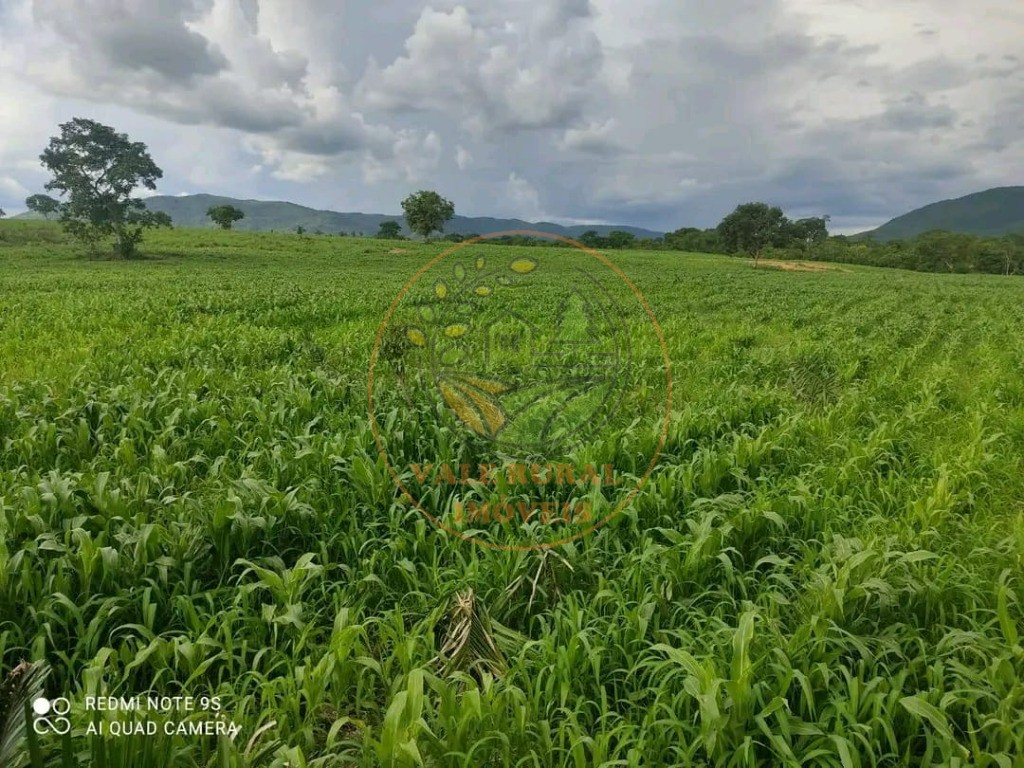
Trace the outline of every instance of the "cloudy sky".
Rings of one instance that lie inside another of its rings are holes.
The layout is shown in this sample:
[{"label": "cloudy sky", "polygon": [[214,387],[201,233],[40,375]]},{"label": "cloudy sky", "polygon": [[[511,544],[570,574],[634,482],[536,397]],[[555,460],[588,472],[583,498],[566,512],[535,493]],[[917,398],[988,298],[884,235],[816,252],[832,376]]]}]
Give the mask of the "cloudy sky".
[{"label": "cloudy sky", "polygon": [[661,229],[713,225],[739,202],[766,199],[795,216],[831,214],[836,231],[860,231],[922,204],[1002,185],[1024,184],[1024,5],[1018,0],[527,0],[12,0],[0,0],[0,206],[12,214],[46,182],[37,157],[59,123],[77,115],[103,121],[147,143],[165,174],[161,194],[206,192],[247,198],[282,199],[334,210],[393,213],[407,192],[431,187],[455,201],[458,213],[573,222],[603,221]]}]

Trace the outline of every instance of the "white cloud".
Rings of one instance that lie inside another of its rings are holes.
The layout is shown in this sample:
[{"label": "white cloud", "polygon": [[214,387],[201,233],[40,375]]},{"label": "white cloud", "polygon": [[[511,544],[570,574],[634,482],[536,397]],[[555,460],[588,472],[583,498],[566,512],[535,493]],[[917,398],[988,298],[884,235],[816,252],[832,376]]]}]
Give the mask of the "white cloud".
[{"label": "white cloud", "polygon": [[614,139],[615,119],[610,118],[602,122],[592,122],[583,127],[573,127],[566,129],[560,142],[560,146],[563,150],[599,154],[604,154],[621,151],[623,147]]},{"label": "white cloud", "polygon": [[509,175],[505,187],[506,196],[509,202],[509,210],[515,217],[531,220],[535,220],[547,218],[542,206],[539,192],[531,183],[513,171]]},{"label": "white cloud", "polygon": [[924,203],[1024,179],[1024,69],[1019,41],[1024,11],[1017,0],[859,0],[644,0],[373,0],[103,0],[71,4],[55,0],[0,0],[0,206],[12,210],[25,190],[39,191],[45,179],[37,157],[58,123],[78,115],[106,121],[149,145],[166,175],[160,191],[192,190],[295,200],[316,206],[391,212],[413,185],[445,190],[462,212],[570,220],[599,220],[661,228],[710,225],[739,202],[766,198],[794,213],[831,213],[837,229],[874,224]]},{"label": "white cloud", "polygon": [[22,200],[31,194],[28,189],[15,179],[9,176],[0,176],[0,197],[7,199],[18,199]]},{"label": "white cloud", "polygon": [[447,10],[424,9],[405,45],[405,54],[382,68],[373,61],[358,89],[362,102],[372,108],[397,111],[453,110],[475,135],[568,126],[578,119],[588,101],[600,93],[601,46],[587,24],[586,3],[567,3],[533,19],[529,13],[515,18],[490,18],[484,13],[473,14],[462,4]]},{"label": "white cloud", "polygon": [[63,99],[83,97],[97,104],[115,103],[172,123],[233,129],[249,137],[248,145],[277,178],[293,181],[316,179],[332,164],[326,158],[369,151],[395,141],[396,132],[385,125],[370,126],[338,86],[345,68],[329,58],[311,59],[311,53],[333,54],[311,11],[313,2],[284,5],[277,0],[259,0],[256,15],[246,14],[237,0],[210,0],[201,6],[177,0],[97,0],[105,5],[99,9],[85,4],[69,6],[56,0],[34,0],[34,46],[21,48],[28,80],[47,92]]},{"label": "white cloud", "polygon": [[363,162],[363,177],[368,184],[378,184],[391,181],[403,181],[414,183],[423,181],[438,167],[443,149],[441,140],[437,133],[430,131],[425,134],[412,130],[401,130],[397,134],[391,146],[386,150],[368,153]]}]

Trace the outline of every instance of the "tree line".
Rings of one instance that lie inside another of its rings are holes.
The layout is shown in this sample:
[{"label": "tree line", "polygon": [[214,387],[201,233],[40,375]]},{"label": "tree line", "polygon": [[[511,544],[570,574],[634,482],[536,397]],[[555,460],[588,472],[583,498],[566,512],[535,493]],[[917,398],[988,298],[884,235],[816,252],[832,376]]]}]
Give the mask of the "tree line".
[{"label": "tree line", "polygon": [[[943,231],[931,231],[910,239],[878,242],[867,236],[829,235],[829,215],[792,220],[785,216],[781,208],[764,203],[744,203],[723,219],[717,227],[705,229],[686,227],[667,233],[664,237],[640,239],[630,246],[646,250],[666,250],[750,257],[756,266],[762,258],[846,263],[929,272],[984,273],[1009,275],[1024,274],[1024,233],[1001,236],[981,236]],[[599,243],[597,247],[611,247],[606,243]]]},{"label": "tree line", "polygon": [[772,256],[784,259],[796,254],[809,260],[857,264],[929,272],[964,273],[983,273],[1009,275],[1024,274],[1024,233],[1004,236],[979,236],[938,230],[928,232],[911,239],[878,243],[869,238],[858,239],[841,236],[831,237],[819,247],[803,255],[784,250]]},{"label": "tree line", "polygon": [[[879,243],[863,237],[830,236],[828,215],[790,220],[779,207],[761,202],[742,203],[713,229],[684,227],[659,238],[638,239],[628,231],[613,231],[603,236],[593,229],[579,236],[580,244],[595,249],[633,248],[741,255],[753,258],[755,268],[763,257],[849,263],[935,272],[1024,274],[1024,233],[1000,237],[984,237],[940,231],[929,232],[908,240]],[[112,241],[115,254],[126,259],[134,256],[145,229],[172,226],[168,214],[147,210],[142,199],[132,196],[136,188],[154,190],[163,173],[150,156],[146,145],[95,121],[77,118],[60,126],[60,136],[53,137],[39,159],[52,176],[45,190],[58,193],[58,198],[37,194],[26,199],[27,208],[48,217],[57,217],[69,234],[92,245],[104,240]],[[462,242],[478,235],[443,234],[445,225],[455,216],[455,205],[434,191],[420,190],[401,201],[407,229],[427,240],[436,231],[447,241]],[[210,207],[208,217],[225,231],[246,217],[244,212],[230,205]],[[505,245],[566,246],[568,242],[511,235],[480,242]],[[403,239],[399,221],[382,222],[377,236],[386,239]]]},{"label": "tree line", "polygon": [[[606,250],[638,247],[638,240],[632,233],[621,231],[612,231],[605,237],[592,230],[580,236],[577,242],[589,248]],[[479,244],[494,245],[511,245],[529,247],[573,247],[571,239],[555,239],[541,238],[523,234],[509,234],[496,237],[489,237],[479,241]],[[380,239],[395,240],[407,240],[401,231],[401,224],[397,221],[387,221],[382,223],[376,237]],[[435,239],[442,242],[460,243],[483,237],[477,233],[451,233],[438,235]]]},{"label": "tree line", "polygon": [[1024,233],[1004,236],[981,236],[943,231],[931,231],[910,239],[878,242],[867,236],[830,235],[827,228],[830,220],[828,216],[789,220],[779,208],[762,203],[747,203],[739,206],[714,229],[683,228],[667,234],[661,240],[640,240],[639,247],[744,256],[754,259],[755,266],[761,258],[847,263],[930,272],[1012,274],[1024,274]]}]

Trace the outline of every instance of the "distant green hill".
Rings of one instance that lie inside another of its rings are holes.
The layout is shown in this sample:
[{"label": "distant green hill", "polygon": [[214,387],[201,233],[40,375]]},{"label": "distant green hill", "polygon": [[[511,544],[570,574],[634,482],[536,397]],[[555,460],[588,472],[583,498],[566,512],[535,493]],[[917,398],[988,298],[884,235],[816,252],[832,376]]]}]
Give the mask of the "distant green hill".
[{"label": "distant green hill", "polygon": [[894,219],[876,230],[859,234],[856,238],[870,237],[880,242],[912,238],[931,230],[943,230],[967,234],[997,236],[1015,233],[1024,233],[1024,187],[1017,186],[992,189],[957,199],[934,203]]},{"label": "distant green hill", "polygon": [[[326,234],[351,233],[375,235],[383,221],[398,221],[408,235],[402,215],[346,213],[312,209],[292,203],[245,200],[201,194],[181,197],[159,196],[148,198],[145,205],[152,210],[164,212],[171,216],[175,226],[186,228],[210,228],[214,226],[207,216],[207,210],[213,205],[232,205],[245,212],[246,218],[234,227],[239,230],[292,232],[300,225],[309,233],[320,231]],[[614,230],[628,231],[640,238],[662,237],[663,233],[627,226],[592,225],[564,226],[548,222],[534,223],[516,219],[476,218],[457,216],[445,227],[445,233],[472,234],[488,234],[493,232],[527,229],[576,238],[591,229],[603,236]],[[14,218],[40,218],[29,213]]]}]

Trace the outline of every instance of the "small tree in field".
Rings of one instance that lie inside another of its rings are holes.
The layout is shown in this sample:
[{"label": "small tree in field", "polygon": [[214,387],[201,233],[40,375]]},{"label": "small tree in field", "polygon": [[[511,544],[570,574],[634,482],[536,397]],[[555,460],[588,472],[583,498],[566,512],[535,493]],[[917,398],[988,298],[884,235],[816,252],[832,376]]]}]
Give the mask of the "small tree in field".
[{"label": "small tree in field", "polygon": [[747,203],[739,206],[719,224],[718,231],[727,250],[731,253],[743,252],[753,257],[755,269],[765,247],[781,242],[783,234],[787,231],[789,224],[781,208],[763,203]]},{"label": "small tree in field", "polygon": [[60,207],[60,203],[46,195],[33,195],[26,199],[25,203],[29,210],[42,215],[47,219],[59,213]]},{"label": "small tree in field", "polygon": [[445,224],[453,218],[455,211],[454,204],[442,197],[436,191],[425,191],[421,190],[409,196],[402,202],[402,206],[407,224],[410,230],[426,239],[434,231],[443,232]]},{"label": "small tree in field", "polygon": [[0,218],[4,218],[6,215],[5,211],[1,208],[0,209]]},{"label": "small tree in field", "polygon": [[216,224],[225,230],[231,230],[234,223],[245,219],[245,213],[236,207],[229,205],[219,205],[208,208],[207,216]]},{"label": "small tree in field", "polygon": [[61,135],[52,139],[40,157],[42,163],[54,176],[46,186],[46,191],[57,191],[62,201],[43,195],[34,195],[25,202],[30,210],[47,215],[57,214],[66,231],[74,237],[91,244],[110,237],[114,238],[114,252],[122,258],[132,258],[144,229],[164,225],[167,219],[147,210],[141,199],[132,197],[134,190],[140,187],[153,191],[163,173],[152,159],[145,144],[131,141],[128,136],[92,120],[77,118],[60,125]]},{"label": "small tree in field", "polygon": [[385,221],[380,224],[377,236],[380,239],[386,239],[393,240],[402,239],[400,222],[395,221]]}]

